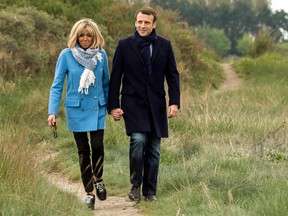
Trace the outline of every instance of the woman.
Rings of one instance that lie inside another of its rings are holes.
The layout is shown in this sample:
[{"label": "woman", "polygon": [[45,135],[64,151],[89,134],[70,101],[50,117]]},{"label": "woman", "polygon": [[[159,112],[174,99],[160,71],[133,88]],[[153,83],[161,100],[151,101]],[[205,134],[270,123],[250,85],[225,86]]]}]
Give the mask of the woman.
[{"label": "woman", "polygon": [[[51,87],[49,100],[48,117],[48,125],[51,127],[55,125],[61,98],[65,77],[67,80],[66,95],[64,103],[66,110],[66,121],[68,130],[72,131],[77,145],[78,151],[82,182],[87,195],[85,201],[89,209],[94,209],[95,200],[95,196],[93,192],[95,186],[97,197],[101,200],[107,199],[107,192],[102,177],[103,172],[104,150],[103,141],[107,110],[107,105],[109,82],[109,76],[107,56],[103,48],[105,42],[97,25],[92,19],[82,19],[75,23],[71,30],[68,42],[68,48],[65,48],[60,54],[57,61],[54,80]],[[90,132],[90,145],[88,135]],[[90,160],[90,153],[92,156]]]}]

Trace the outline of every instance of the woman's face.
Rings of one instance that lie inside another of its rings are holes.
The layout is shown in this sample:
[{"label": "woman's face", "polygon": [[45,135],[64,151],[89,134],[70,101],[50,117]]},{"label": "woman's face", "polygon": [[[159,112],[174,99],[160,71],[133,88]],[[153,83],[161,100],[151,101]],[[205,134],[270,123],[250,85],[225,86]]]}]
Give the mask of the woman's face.
[{"label": "woman's face", "polygon": [[92,42],[92,35],[86,30],[88,29],[84,29],[83,32],[82,32],[78,35],[78,39],[79,45],[82,47],[80,48],[87,49],[91,46]]}]

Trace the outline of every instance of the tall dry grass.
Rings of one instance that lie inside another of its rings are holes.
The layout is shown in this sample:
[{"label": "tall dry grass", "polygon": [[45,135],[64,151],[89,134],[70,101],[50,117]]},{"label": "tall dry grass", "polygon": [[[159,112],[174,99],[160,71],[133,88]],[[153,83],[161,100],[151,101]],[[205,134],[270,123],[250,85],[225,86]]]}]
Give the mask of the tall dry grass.
[{"label": "tall dry grass", "polygon": [[45,79],[26,80],[15,84],[10,81],[6,81],[1,77],[2,88],[0,95],[0,122],[0,183],[0,215],[66,215],[88,215],[86,208],[75,196],[62,192],[48,182],[43,174],[43,168],[40,162],[45,156],[43,150],[39,147],[48,141],[43,139],[43,135],[50,138],[50,131],[45,132],[40,128],[43,128],[45,122],[44,118],[46,111],[47,96],[42,88]]}]

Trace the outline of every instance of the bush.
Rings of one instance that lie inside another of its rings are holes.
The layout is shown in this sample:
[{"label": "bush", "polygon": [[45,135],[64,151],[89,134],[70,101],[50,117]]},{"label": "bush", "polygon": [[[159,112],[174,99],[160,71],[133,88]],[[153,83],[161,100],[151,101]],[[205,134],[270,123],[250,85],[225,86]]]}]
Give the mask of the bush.
[{"label": "bush", "polygon": [[270,31],[266,29],[262,29],[256,36],[252,47],[249,52],[250,56],[255,57],[257,57],[267,52],[272,50],[274,47],[275,43],[272,36]]},{"label": "bush", "polygon": [[5,8],[0,15],[0,61],[1,59],[0,67],[0,71],[5,75],[9,77],[16,74],[25,76],[49,70],[54,68],[57,56],[64,45],[65,39],[64,29],[61,22],[44,12],[38,11],[34,8],[29,7],[27,8]]},{"label": "bush", "polygon": [[216,53],[222,57],[223,57],[229,54],[230,46],[231,48],[231,43],[227,37],[222,29],[220,30],[221,29],[212,28],[206,25],[203,26],[199,27],[198,26],[197,33],[198,37],[204,40],[207,45],[214,50],[215,50]]},{"label": "bush", "polygon": [[[143,5],[141,4],[128,5],[119,2],[111,4],[112,0],[92,0],[101,8],[94,13],[91,12],[87,2],[80,5],[78,0],[72,0],[62,3],[57,0],[52,0],[48,2],[43,0],[38,1],[36,0],[27,1],[23,0],[22,5],[32,5],[36,7],[19,8],[13,7],[3,9],[0,18],[0,61],[0,71],[7,76],[22,74],[25,76],[50,71],[54,72],[55,63],[60,51],[66,46],[67,41],[67,37],[74,22],[83,17],[88,17],[93,19],[97,22],[106,41],[105,49],[108,54],[110,69],[115,48],[119,39],[133,34],[135,11]],[[199,79],[205,78],[211,77],[215,77],[215,68],[210,66],[207,59],[211,58],[214,60],[218,57],[211,50],[206,48],[204,43],[198,39],[193,31],[186,22],[179,22],[179,17],[177,13],[169,10],[165,10],[155,7],[159,18],[157,22],[157,33],[162,36],[166,37],[171,41],[174,51],[182,81],[188,82],[192,86],[196,86]],[[208,83],[204,79],[202,83]],[[18,7],[21,2],[17,2]],[[209,81],[215,82],[209,78]]]},{"label": "bush", "polygon": [[247,56],[248,55],[250,51],[252,46],[253,46],[253,41],[252,37],[248,34],[244,34],[242,38],[239,41],[238,39],[237,48],[238,53],[244,56]]}]

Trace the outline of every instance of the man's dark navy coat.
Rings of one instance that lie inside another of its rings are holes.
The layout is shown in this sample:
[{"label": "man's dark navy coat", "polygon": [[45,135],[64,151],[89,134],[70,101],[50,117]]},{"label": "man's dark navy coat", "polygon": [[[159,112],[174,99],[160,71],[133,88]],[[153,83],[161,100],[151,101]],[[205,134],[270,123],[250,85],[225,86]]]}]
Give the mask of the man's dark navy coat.
[{"label": "man's dark navy coat", "polygon": [[[116,108],[122,108],[124,112],[124,117],[127,136],[135,132],[150,132],[152,129],[158,137],[168,137],[168,127],[165,85],[165,77],[168,85],[168,94],[169,98],[168,102],[169,106],[174,104],[180,106],[180,97],[179,74],[177,69],[174,55],[171,44],[168,40],[158,36],[153,45],[152,54],[152,70],[150,76],[142,58],[137,44],[137,40],[134,35],[119,41],[117,46],[113,60],[113,65],[110,80],[108,103],[109,110]],[[119,93],[121,87],[121,104],[120,102]]]}]

